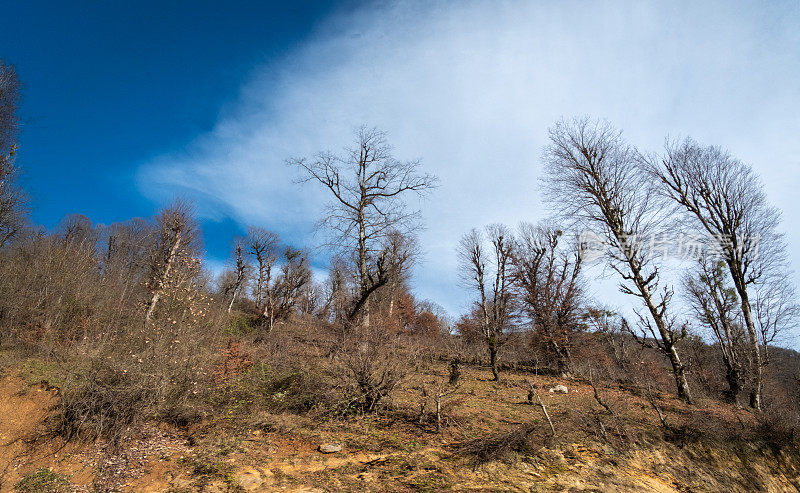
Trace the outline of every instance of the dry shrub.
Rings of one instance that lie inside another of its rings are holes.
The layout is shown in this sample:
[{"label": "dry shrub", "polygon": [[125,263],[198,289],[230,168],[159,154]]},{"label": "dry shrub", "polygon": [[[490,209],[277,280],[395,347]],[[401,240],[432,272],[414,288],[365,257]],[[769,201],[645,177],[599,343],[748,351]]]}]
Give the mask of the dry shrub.
[{"label": "dry shrub", "polygon": [[[214,407],[226,410],[226,416],[235,420],[263,411],[274,413],[313,413],[336,409],[343,399],[339,387],[340,373],[332,369],[333,363],[318,357],[335,353],[334,336],[324,324],[315,323],[298,317],[290,322],[281,322],[268,334],[256,332],[244,336],[243,340],[231,344],[216,367],[216,377],[212,400]],[[228,377],[220,378],[227,371]]]},{"label": "dry shrub", "polygon": [[[58,364],[61,396],[49,420],[53,431],[68,439],[105,439],[115,443],[132,434],[142,422],[158,418],[182,424],[199,418],[218,400],[217,392],[225,399],[248,394],[247,400],[273,410],[300,412],[342,400],[325,371],[305,368],[293,336],[272,334],[263,344],[253,347],[232,343],[224,347],[223,334],[246,340],[257,334],[251,315],[239,313],[228,314],[221,304],[210,299],[208,285],[192,247],[178,253],[169,275],[156,276],[163,264],[164,244],[158,243],[159,231],[154,222],[135,220],[109,227],[95,227],[86,218],[74,217],[54,234],[31,235],[0,252],[0,292],[15,294],[0,298],[0,344]],[[143,321],[145,312],[152,304],[156,287],[159,301],[148,322]],[[265,364],[258,365],[259,351],[270,353]]]},{"label": "dry shrub", "polygon": [[421,427],[428,423],[433,423],[435,432],[440,433],[444,427],[457,423],[453,416],[454,411],[464,404],[466,398],[458,383],[453,370],[459,371],[456,365],[451,367],[450,377],[426,382],[416,387],[420,394],[418,403],[419,407],[419,413],[416,424]]},{"label": "dry shrub", "polygon": [[196,356],[192,355],[185,358],[162,356],[121,354],[113,352],[100,354],[91,360],[87,368],[71,372],[61,390],[61,397],[49,420],[55,432],[66,439],[92,440],[103,438],[115,444],[130,435],[141,423],[150,419],[161,419],[181,425],[199,419],[202,407],[202,391],[205,386],[205,378],[200,370],[203,365]]},{"label": "dry shrub", "polygon": [[85,374],[75,375],[61,391],[61,398],[50,417],[54,432],[68,440],[93,440],[102,437],[114,442],[120,441],[131,428],[136,425],[153,405],[153,395],[148,387],[134,375],[115,367],[100,363]]},{"label": "dry shrub", "polygon": [[758,414],[759,428],[759,433],[764,439],[779,444],[787,444],[797,441],[800,430],[800,404],[791,398],[787,389],[779,382],[772,380],[766,380],[764,390],[762,406],[762,413]]},{"label": "dry shrub", "polygon": [[537,428],[533,425],[527,424],[518,427],[511,431],[491,435],[466,442],[458,447],[462,453],[473,458],[478,466],[479,465],[499,460],[506,460],[513,454],[532,455],[536,450],[531,437]]},{"label": "dry shrub", "polygon": [[536,331],[530,331],[525,337],[524,345],[521,345],[518,350],[521,363],[535,367],[538,374],[560,375],[562,372],[559,367],[558,360],[552,348],[551,342],[548,338]]},{"label": "dry shrub", "polygon": [[220,406],[228,410],[232,417],[246,416],[258,410],[264,410],[275,413],[289,412],[294,413],[305,413],[315,411],[323,411],[335,406],[338,396],[333,386],[325,377],[324,371],[313,367],[306,367],[299,364],[289,364],[276,367],[264,361],[259,361],[251,366],[246,372],[218,387],[214,400]]},{"label": "dry shrub", "polygon": [[61,364],[66,374],[59,403],[54,407],[50,420],[54,431],[66,439],[94,440],[100,438],[116,444],[136,431],[138,425],[148,420],[159,419],[181,425],[199,419],[205,411],[212,376],[209,372],[219,354],[213,349],[220,346],[212,329],[204,324],[204,312],[200,305],[194,304],[186,309],[168,298],[164,304],[185,314],[180,318],[167,315],[151,324],[139,324],[137,328],[127,327],[91,339],[62,358]]},{"label": "dry shrub", "polygon": [[5,293],[0,299],[0,342],[30,349],[43,346],[74,343],[103,325],[111,314],[106,312],[99,312],[99,308],[111,305],[112,295],[97,273],[96,262],[87,248],[75,246],[55,237],[36,238],[20,242],[13,248],[0,252],[0,293]]},{"label": "dry shrub", "polygon": [[342,409],[347,412],[366,413],[377,411],[405,376],[408,370],[409,357],[400,343],[400,337],[390,334],[381,327],[353,327],[345,336],[339,352],[339,371],[341,378],[340,388],[344,397]]},{"label": "dry shrub", "polygon": [[[218,380],[215,403],[227,409],[231,416],[244,416],[260,410],[276,413],[291,412],[296,413],[323,412],[327,415],[359,414],[377,411],[406,374],[409,359],[418,353],[416,344],[411,344],[400,335],[388,333],[381,328],[344,327],[324,327],[317,325],[314,330],[309,330],[299,321],[293,324],[280,324],[269,335],[254,342],[249,354],[245,355],[238,349],[227,352],[236,360],[252,359],[253,364],[233,378]],[[223,359],[217,373],[223,371],[225,365],[236,365],[236,361]],[[313,358],[326,355],[330,358]]]},{"label": "dry shrub", "polygon": [[572,370],[577,375],[588,375],[590,369],[599,368],[604,368],[603,374],[609,377],[616,373],[615,363],[602,341],[596,334],[590,333],[579,333],[573,335],[575,346],[571,349],[571,353],[573,366]]}]

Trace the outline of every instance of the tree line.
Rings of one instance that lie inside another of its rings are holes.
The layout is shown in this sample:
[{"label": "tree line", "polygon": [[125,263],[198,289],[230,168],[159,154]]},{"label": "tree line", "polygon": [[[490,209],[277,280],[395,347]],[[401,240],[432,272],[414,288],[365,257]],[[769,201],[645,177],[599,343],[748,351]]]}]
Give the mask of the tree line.
[{"label": "tree line", "polygon": [[[463,277],[477,295],[476,310],[470,315],[480,327],[487,344],[494,378],[498,378],[496,354],[505,334],[521,325],[538,330],[547,340],[562,371],[570,365],[570,335],[583,328],[604,311],[590,308],[591,301],[585,299],[585,275],[579,235],[568,236],[553,223],[575,231],[589,231],[601,250],[605,265],[616,274],[621,292],[639,300],[635,321],[620,320],[619,326],[640,344],[661,351],[669,363],[679,398],[690,404],[693,399],[680,346],[692,324],[708,330],[724,364],[728,398],[735,403],[747,382],[750,407],[760,410],[764,368],[769,359],[769,346],[780,334],[796,327],[798,309],[783,238],[778,231],[780,212],[768,203],[762,183],[752,168],[718,147],[702,145],[690,139],[679,142],[668,141],[662,153],[646,153],[625,142],[621,132],[606,122],[584,118],[560,121],[549,130],[550,143],[544,151],[543,191],[554,212],[552,219],[536,226],[524,224],[515,232],[499,224],[466,233],[458,248]],[[643,239],[665,237],[676,231],[690,231],[704,248],[684,272],[681,290],[694,315],[694,321],[682,316],[673,286],[663,281],[662,274],[667,268],[663,252],[648,247]]]}]

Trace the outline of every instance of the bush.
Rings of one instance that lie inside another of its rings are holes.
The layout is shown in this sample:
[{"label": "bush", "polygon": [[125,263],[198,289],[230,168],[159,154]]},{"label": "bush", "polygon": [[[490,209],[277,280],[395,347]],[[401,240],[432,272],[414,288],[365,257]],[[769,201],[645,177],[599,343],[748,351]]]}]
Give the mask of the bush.
[{"label": "bush", "polygon": [[62,388],[61,398],[50,417],[55,433],[67,440],[94,440],[101,437],[108,439],[112,442],[118,442],[128,430],[144,418],[154,404],[154,395],[133,376],[112,367],[105,367],[94,370],[91,375],[85,375],[84,382]]},{"label": "bush", "polygon": [[[225,364],[226,372],[216,370],[215,374],[227,374],[227,378],[217,379],[216,405],[227,409],[229,415],[239,416],[261,409],[276,413],[305,413],[319,411],[342,415],[346,414],[375,412],[387,399],[407,372],[408,351],[400,344],[398,336],[388,334],[377,328],[369,330],[351,327],[348,332],[340,332],[338,341],[329,352],[330,363],[321,361],[312,366],[303,363],[301,354],[294,354],[300,346],[300,342],[283,337],[278,333],[271,334],[270,340],[256,347],[255,356],[229,348]],[[240,363],[245,361],[249,363],[244,367]]]},{"label": "bush", "polygon": [[139,332],[131,331],[123,336],[115,335],[114,344],[104,344],[92,355],[66,359],[62,366],[70,370],[61,389],[61,398],[52,411],[49,420],[54,432],[67,440],[94,440],[102,438],[115,445],[134,431],[139,424],[151,419],[164,419],[180,425],[198,418],[198,410],[203,408],[203,399],[210,386],[206,369],[210,368],[215,344],[213,340],[192,339],[186,331],[176,325],[168,330],[157,327],[144,328]]},{"label": "bush", "polygon": [[537,428],[529,424],[527,425],[522,425],[510,432],[505,432],[476,439],[467,442],[461,445],[460,449],[462,453],[473,458],[477,464],[483,464],[494,461],[507,459],[513,454],[531,455],[537,450],[532,442],[531,435]]},{"label": "bush", "polygon": [[759,435],[765,439],[777,444],[787,444],[796,442],[800,425],[800,410],[798,410],[798,403],[791,398],[787,390],[777,381],[770,379],[766,379],[763,397],[762,412],[757,415],[759,423]]},{"label": "bush", "polygon": [[342,377],[341,389],[344,395],[344,411],[353,411],[359,413],[375,412],[380,404],[388,397],[405,376],[408,369],[408,361],[397,337],[378,327],[372,328],[354,328],[346,336],[339,355],[340,361],[339,371]]},{"label": "bush", "polygon": [[221,400],[220,404],[235,414],[246,414],[258,408],[274,412],[283,412],[304,413],[333,407],[337,399],[334,388],[325,378],[325,372],[300,366],[291,366],[284,368],[276,368],[263,360],[254,364],[245,372],[223,385],[218,395]]}]

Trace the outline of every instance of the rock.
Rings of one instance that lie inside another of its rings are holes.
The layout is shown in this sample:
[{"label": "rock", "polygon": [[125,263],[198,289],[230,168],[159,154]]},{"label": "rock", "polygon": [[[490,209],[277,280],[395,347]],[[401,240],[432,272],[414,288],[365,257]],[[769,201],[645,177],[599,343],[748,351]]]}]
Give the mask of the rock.
[{"label": "rock", "polygon": [[236,482],[243,491],[254,491],[262,487],[271,482],[271,472],[262,473],[260,470],[250,467],[244,467],[237,470],[235,476]]},{"label": "rock", "polygon": [[339,452],[342,450],[342,446],[338,444],[324,443],[319,446],[318,449],[321,453],[325,453],[326,454]]},{"label": "rock", "polygon": [[550,394],[551,393],[555,393],[566,394],[568,393],[568,389],[566,386],[562,385],[558,385],[554,387],[549,389]]}]

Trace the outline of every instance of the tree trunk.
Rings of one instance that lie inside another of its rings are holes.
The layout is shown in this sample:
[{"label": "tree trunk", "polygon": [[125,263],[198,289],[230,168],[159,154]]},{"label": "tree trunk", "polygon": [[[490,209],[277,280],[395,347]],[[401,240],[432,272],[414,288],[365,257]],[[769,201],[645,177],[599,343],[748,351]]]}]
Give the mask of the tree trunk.
[{"label": "tree trunk", "polygon": [[724,394],[727,400],[739,407],[739,402],[738,397],[741,392],[742,382],[742,378],[741,371],[729,365],[726,365],[726,378],[729,388]]},{"label": "tree trunk", "polygon": [[273,294],[269,292],[266,299],[266,303],[262,312],[262,315],[266,321],[267,326],[265,332],[270,333],[274,327],[275,317],[275,312],[274,303],[272,298]]},{"label": "tree trunk", "polygon": [[677,351],[673,335],[667,328],[663,317],[653,300],[652,294],[649,289],[647,284],[641,274],[640,264],[634,259],[629,257],[628,262],[633,274],[633,280],[647,306],[648,310],[653,318],[662,341],[661,344],[670,362],[675,380],[679,398],[688,404],[692,404],[692,399],[688,384],[685,375],[685,370]]},{"label": "tree trunk", "polygon": [[167,281],[181,242],[181,231],[177,231],[174,242],[170,250],[163,273],[159,280],[146,314],[145,318],[145,322],[149,322],[155,310],[156,306],[162,295],[162,292]]},{"label": "tree trunk", "polygon": [[360,286],[362,297],[365,299],[361,308],[362,324],[364,328],[369,328],[370,322],[369,287],[369,281],[367,269],[367,260],[366,235],[364,213],[361,209],[358,216],[359,226],[359,241],[358,245],[359,263]]},{"label": "tree trunk", "polygon": [[237,288],[236,287],[233,291],[232,297],[227,310],[228,313],[231,313],[233,307],[237,292]]},{"label": "tree trunk", "polygon": [[571,373],[572,362],[571,361],[571,355],[567,346],[561,346],[561,345],[551,337],[550,342],[556,357],[557,368],[560,374],[567,375]]},{"label": "tree trunk", "polygon": [[725,307],[714,287],[711,292],[717,311],[720,315],[720,323],[722,327],[723,333],[719,333],[718,329],[712,328],[715,332],[719,341],[721,356],[726,369],[725,377],[729,388],[724,393],[724,397],[730,402],[739,407],[739,395],[742,389],[742,370],[739,368],[737,350],[735,346],[732,328]]},{"label": "tree trunk", "polygon": [[751,354],[754,363],[753,374],[753,389],[751,390],[749,403],[751,408],[761,410],[762,377],[763,371],[763,362],[754,323],[750,304],[746,289],[742,284],[740,289],[740,282],[735,282],[740,295],[742,312],[746,323]]},{"label": "tree trunk", "polygon": [[668,355],[673,371],[678,392],[678,397],[688,404],[692,404],[693,402],[685,375],[685,369],[681,361],[674,344],[670,344],[668,348]]},{"label": "tree trunk", "polygon": [[499,381],[499,374],[497,360],[497,343],[495,337],[497,336],[490,336],[488,340],[489,353],[490,357],[490,364],[493,377],[492,380]]},{"label": "tree trunk", "polygon": [[396,284],[396,280],[393,280],[391,286],[390,293],[389,298],[390,296],[389,304],[387,320],[391,320],[394,311],[395,299]]},{"label": "tree trunk", "polygon": [[264,276],[263,275],[263,266],[261,261],[259,258],[259,273],[257,281],[256,292],[256,307],[261,306],[263,299],[262,291],[263,281]]},{"label": "tree trunk", "polygon": [[439,433],[441,429],[441,401],[442,397],[441,394],[437,394],[436,399],[436,432]]},{"label": "tree trunk", "polygon": [[448,384],[452,386],[457,386],[460,378],[460,368],[459,361],[456,357],[456,359],[452,360],[450,364],[450,368],[449,379]]}]

